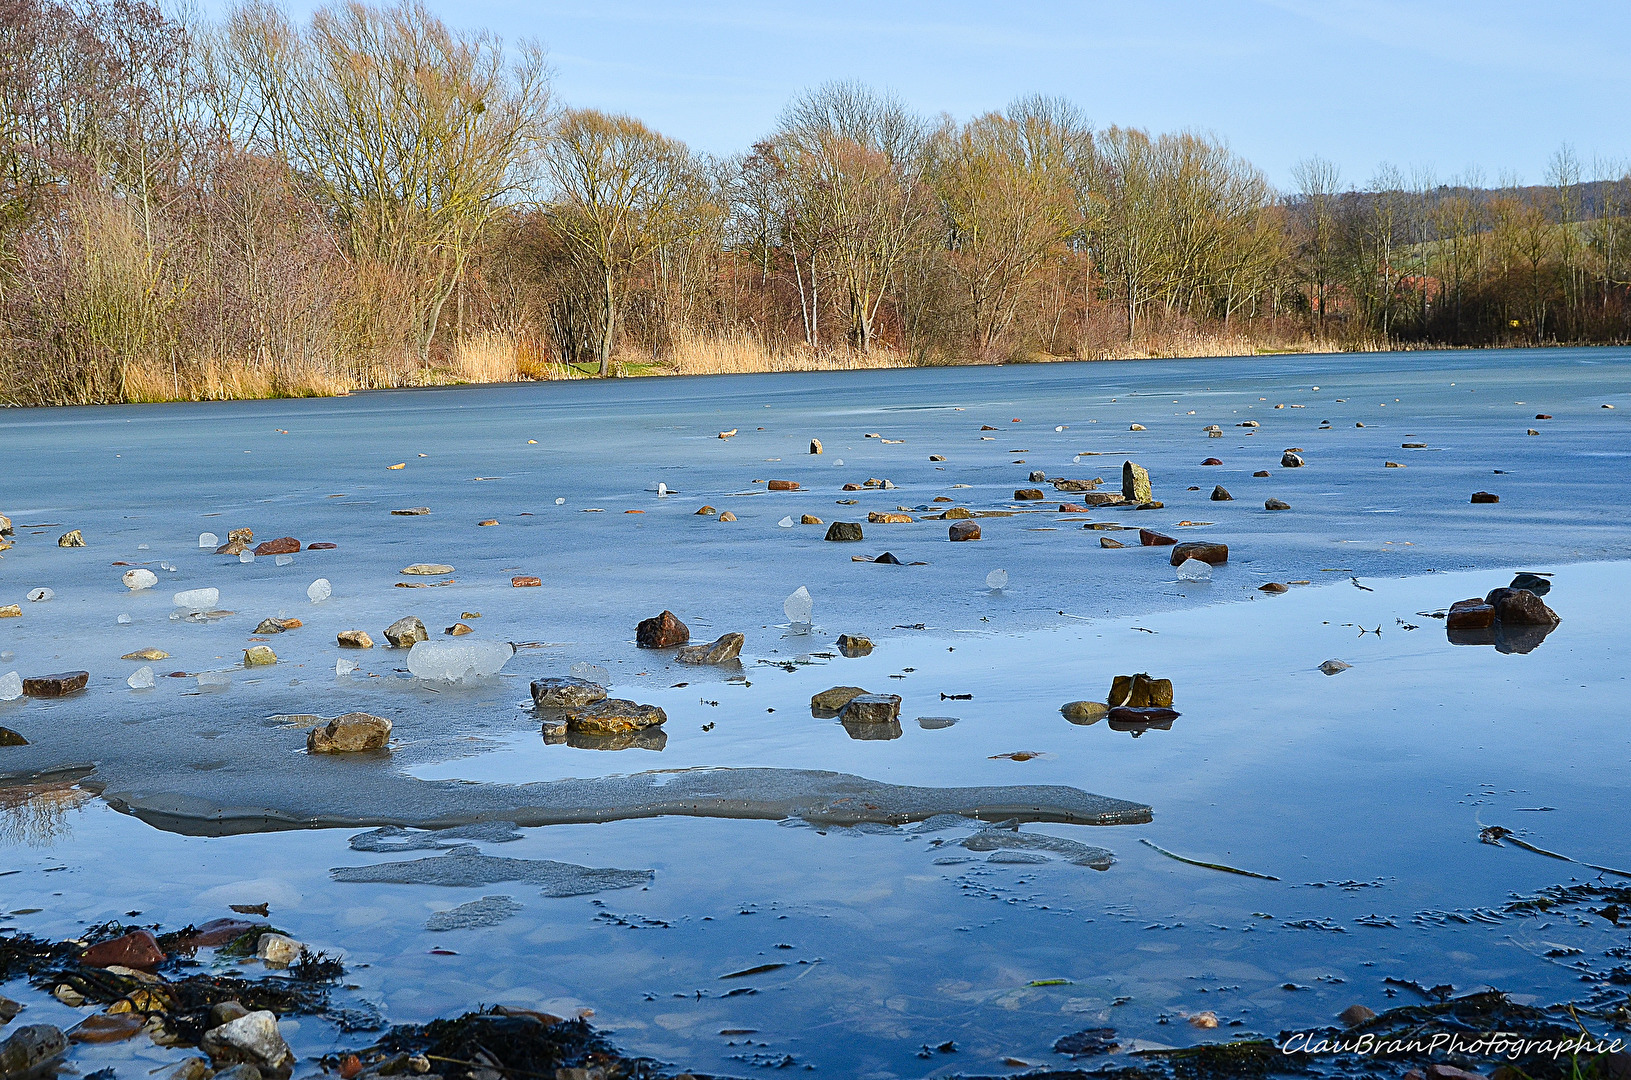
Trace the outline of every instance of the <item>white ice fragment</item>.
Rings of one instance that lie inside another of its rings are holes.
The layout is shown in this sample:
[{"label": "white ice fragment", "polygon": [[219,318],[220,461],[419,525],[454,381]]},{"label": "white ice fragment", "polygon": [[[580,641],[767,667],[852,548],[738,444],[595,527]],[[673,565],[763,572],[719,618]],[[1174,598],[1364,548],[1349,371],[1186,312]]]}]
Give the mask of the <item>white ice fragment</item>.
[{"label": "white ice fragment", "polygon": [[785,517],[778,522],[779,527],[784,528],[789,528],[794,527],[795,523],[791,516],[783,516]]},{"label": "white ice fragment", "polygon": [[231,684],[231,676],[224,672],[201,672],[196,675],[196,683],[200,689],[207,689],[216,690],[228,688]]},{"label": "white ice fragment", "polygon": [[1008,583],[1009,577],[1008,572],[1004,569],[995,569],[988,574],[985,580],[988,588],[994,590],[1001,590],[1005,588]]},{"label": "white ice fragment", "polygon": [[343,658],[337,659],[335,671],[337,677],[349,675],[358,669],[359,664],[355,661]]},{"label": "white ice fragment", "polygon": [[27,595],[27,599],[32,602],[42,602],[51,600],[55,594],[53,590],[47,587],[41,587],[31,590]]},{"label": "white ice fragment", "polygon": [[495,675],[514,654],[514,646],[507,642],[461,641],[420,641],[413,645],[407,660],[408,669],[416,677],[431,681],[456,682],[461,680]]},{"label": "white ice fragment", "polygon": [[134,690],[152,689],[155,685],[155,674],[152,667],[144,665],[132,673],[126,680],[129,687]]},{"label": "white ice fragment", "polygon": [[167,562],[161,562],[160,564],[161,568],[169,572],[176,572],[177,568],[174,565]]},{"label": "white ice fragment", "polygon": [[834,467],[841,467],[844,465],[844,461],[841,459],[835,459],[833,463]]},{"label": "white ice fragment", "polygon": [[132,623],[132,617],[126,613],[122,613],[117,616],[116,622],[120,625],[128,625]]},{"label": "white ice fragment", "polygon": [[139,550],[149,550],[149,545],[146,543],[141,543],[137,546]]},{"label": "white ice fragment", "polygon": [[138,568],[127,571],[122,577],[123,584],[132,591],[139,591],[151,588],[157,583],[157,576],[151,571],[144,568]]},{"label": "white ice fragment", "polygon": [[23,682],[18,672],[12,671],[0,677],[0,701],[10,701],[21,697],[23,693]]},{"label": "white ice fragment", "polygon": [[566,501],[564,497],[557,497],[555,500],[555,506],[563,505]]},{"label": "white ice fragment", "polygon": [[1065,430],[1064,426],[1060,425],[1056,426],[1054,430],[1057,432],[1061,432]]},{"label": "white ice fragment", "polygon": [[292,555],[285,554],[275,556],[275,566],[284,566],[292,564],[295,558]]},{"label": "white ice fragment", "polygon": [[607,669],[601,666],[584,662],[578,662],[571,665],[569,672],[571,677],[585,680],[603,686],[609,686],[611,677]]},{"label": "white ice fragment", "polygon": [[253,552],[245,550],[238,555],[238,561],[245,564],[254,562],[256,557]]},{"label": "white ice fragment", "polygon": [[219,602],[219,590],[215,588],[204,588],[180,591],[173,595],[173,604],[179,608],[183,608],[193,611],[202,611],[215,609]]},{"label": "white ice fragment", "polygon": [[1072,459],[1072,464],[1080,464],[1081,460],[1081,455],[1075,455]]},{"label": "white ice fragment", "polygon": [[783,607],[785,615],[793,624],[809,624],[813,609],[813,600],[807,588],[802,585],[785,599]]},{"label": "white ice fragment", "polygon": [[1191,582],[1210,582],[1212,578],[1212,566],[1208,563],[1198,559],[1188,558],[1178,567],[1177,575],[1178,581]]},{"label": "white ice fragment", "polygon": [[320,578],[312,582],[307,591],[308,598],[314,603],[319,603],[329,598],[332,594],[332,588],[330,582],[325,578]]},{"label": "white ice fragment", "polygon": [[647,486],[647,490],[654,492],[660,497],[665,497],[670,493],[665,482],[655,482]]},{"label": "white ice fragment", "polygon": [[204,532],[199,535],[198,546],[202,549],[214,549],[220,545],[219,537],[215,534],[210,532]]}]

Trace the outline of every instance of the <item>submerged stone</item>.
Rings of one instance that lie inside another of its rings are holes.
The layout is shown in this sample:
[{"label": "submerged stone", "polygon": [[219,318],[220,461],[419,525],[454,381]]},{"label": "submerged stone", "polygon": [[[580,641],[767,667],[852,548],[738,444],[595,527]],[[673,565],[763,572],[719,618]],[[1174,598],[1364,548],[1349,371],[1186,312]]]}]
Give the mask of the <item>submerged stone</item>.
[{"label": "submerged stone", "polygon": [[654,871],[593,868],[550,860],[529,860],[482,855],[475,845],[464,845],[452,849],[444,855],[420,859],[331,869],[329,874],[334,881],[360,883],[423,884],[453,887],[467,887],[511,881],[519,881],[542,886],[544,896],[567,897],[646,885],[654,878]]}]

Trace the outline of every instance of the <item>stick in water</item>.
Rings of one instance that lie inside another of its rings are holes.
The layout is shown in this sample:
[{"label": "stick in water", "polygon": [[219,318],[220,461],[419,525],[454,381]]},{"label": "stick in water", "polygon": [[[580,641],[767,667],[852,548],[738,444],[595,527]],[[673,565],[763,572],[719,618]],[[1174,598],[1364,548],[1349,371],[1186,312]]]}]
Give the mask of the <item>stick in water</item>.
[{"label": "stick in water", "polygon": [[1152,848],[1163,855],[1183,863],[1200,867],[1207,868],[1263,880],[1280,881],[1278,877],[1246,870],[1222,864],[1191,859],[1164,849],[1146,838],[1140,838],[1140,842]]},{"label": "stick in water", "polygon": [[1548,857],[1577,864],[1605,873],[1627,878],[1631,878],[1631,872],[1584,862],[1531,844],[1514,835],[1512,831],[1500,826],[1491,826],[1481,830],[1480,840],[1498,847],[1503,839],[1526,850]]}]

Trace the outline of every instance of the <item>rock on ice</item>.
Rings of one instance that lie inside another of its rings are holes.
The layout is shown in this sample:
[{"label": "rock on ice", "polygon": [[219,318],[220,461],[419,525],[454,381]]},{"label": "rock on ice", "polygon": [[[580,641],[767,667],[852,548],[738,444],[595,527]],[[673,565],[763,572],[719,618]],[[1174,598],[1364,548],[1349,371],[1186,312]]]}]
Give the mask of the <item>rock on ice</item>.
[{"label": "rock on ice", "polygon": [[215,588],[203,588],[177,592],[173,596],[173,602],[176,607],[197,611],[203,611],[215,609],[219,602],[219,590]]},{"label": "rock on ice", "polygon": [[443,642],[421,641],[413,645],[407,660],[408,669],[415,676],[424,680],[454,682],[469,678],[494,676],[514,654],[514,647],[506,642],[469,642],[465,641]]},{"label": "rock on ice", "polygon": [[330,597],[332,593],[330,582],[325,578],[319,578],[308,587],[307,594],[310,600],[314,603],[322,602]]}]

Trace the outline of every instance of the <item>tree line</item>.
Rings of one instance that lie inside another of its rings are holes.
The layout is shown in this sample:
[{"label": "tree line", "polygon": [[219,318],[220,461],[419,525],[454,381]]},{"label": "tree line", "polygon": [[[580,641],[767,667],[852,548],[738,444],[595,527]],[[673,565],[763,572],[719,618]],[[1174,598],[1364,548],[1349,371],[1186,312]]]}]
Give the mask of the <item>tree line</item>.
[{"label": "tree line", "polygon": [[889,94],[851,83],[824,84],[792,101],[760,142],[727,159],[702,154],[630,117],[560,104],[541,47],[448,28],[420,2],[333,4],[300,23],[264,0],[250,0],[210,23],[168,13],[146,0],[0,0],[0,397],[15,404],[317,393],[455,379],[834,363],[948,363],[1273,348],[1618,341],[1630,336],[1625,232],[1631,180],[1623,166],[1585,165],[1564,147],[1541,186],[1485,185],[1475,173],[1447,182],[1386,167],[1358,186],[1316,157],[1300,163],[1286,193],[1214,135],[1096,126],[1071,102],[1034,95],[965,122],[917,113]]}]

